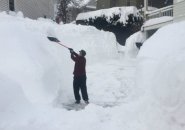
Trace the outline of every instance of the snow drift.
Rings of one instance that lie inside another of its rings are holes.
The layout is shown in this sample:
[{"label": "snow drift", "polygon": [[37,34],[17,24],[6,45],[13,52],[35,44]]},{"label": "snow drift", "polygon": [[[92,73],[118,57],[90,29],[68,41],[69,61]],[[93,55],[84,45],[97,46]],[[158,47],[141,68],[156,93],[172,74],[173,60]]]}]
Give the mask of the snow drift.
[{"label": "snow drift", "polygon": [[[62,102],[69,102],[70,100],[74,101],[72,90],[72,73],[74,64],[71,60],[69,50],[52,42],[47,39],[47,36],[55,36],[64,44],[74,49],[77,53],[81,49],[85,49],[87,53],[87,66],[93,64],[117,57],[116,40],[115,36],[111,33],[98,30],[92,27],[79,26],[71,24],[69,25],[58,25],[52,21],[46,19],[32,20],[27,18],[23,18],[23,14],[20,12],[16,14],[12,12],[12,16],[8,15],[4,12],[0,14],[0,67],[0,116],[0,129],[41,129],[51,129],[52,125],[45,125],[50,122],[49,116],[56,124],[57,120],[52,119],[52,115],[57,115],[60,113],[65,113],[67,110],[62,110],[58,113],[56,109],[52,113],[48,113],[51,109],[54,99],[60,100]],[[44,126],[40,125],[44,124]]]},{"label": "snow drift", "polygon": [[132,35],[126,40],[126,44],[124,48],[125,49],[121,49],[123,50],[125,54],[125,58],[136,58],[139,51],[139,49],[136,45],[137,41],[139,43],[143,43],[146,39],[145,34],[143,32],[139,31],[140,32],[137,32]]},{"label": "snow drift", "polygon": [[[152,108],[148,107],[151,111],[149,115],[156,114],[158,116],[156,121],[152,116],[148,116],[148,120],[147,122],[151,125],[150,130],[162,130],[166,129],[171,130],[185,130],[185,119],[183,115],[185,114],[185,94],[184,96],[185,90],[184,86],[185,84],[185,43],[184,45],[185,37],[185,22],[181,22],[179,23],[175,23],[171,25],[164,27],[160,29],[149,39],[145,42],[138,56],[139,65],[138,68],[138,86],[144,90],[146,95],[150,98],[149,102]],[[154,111],[158,109],[160,111]]]},{"label": "snow drift", "polygon": [[77,51],[84,48],[87,52],[88,64],[91,64],[116,57],[116,48],[114,44],[116,44],[115,36],[111,33],[105,33],[96,29],[92,27],[87,27],[72,25],[58,25],[51,21],[43,19],[37,20],[24,19],[19,12],[15,17],[6,15],[6,13],[0,13],[0,35],[1,39],[0,46],[0,61],[1,65],[0,69],[0,73],[9,79],[14,82],[23,90],[25,95],[29,100],[33,102],[48,103],[52,101],[56,96],[59,90],[71,86],[72,78],[73,63],[70,59],[70,55],[67,49],[64,48],[53,42],[50,42],[47,38],[48,35],[58,37],[63,43]]}]

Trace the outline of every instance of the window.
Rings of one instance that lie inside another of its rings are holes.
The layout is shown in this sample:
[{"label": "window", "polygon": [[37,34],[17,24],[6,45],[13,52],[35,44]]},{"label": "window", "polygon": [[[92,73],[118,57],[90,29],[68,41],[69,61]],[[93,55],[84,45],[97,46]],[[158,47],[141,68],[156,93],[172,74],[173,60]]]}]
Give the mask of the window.
[{"label": "window", "polygon": [[14,2],[14,0],[9,0],[9,10],[11,11],[15,11]]},{"label": "window", "polygon": [[117,3],[117,1],[115,0],[111,0],[110,3],[110,7],[115,7]]},{"label": "window", "polygon": [[127,6],[130,6],[131,5],[130,0],[127,0]]}]

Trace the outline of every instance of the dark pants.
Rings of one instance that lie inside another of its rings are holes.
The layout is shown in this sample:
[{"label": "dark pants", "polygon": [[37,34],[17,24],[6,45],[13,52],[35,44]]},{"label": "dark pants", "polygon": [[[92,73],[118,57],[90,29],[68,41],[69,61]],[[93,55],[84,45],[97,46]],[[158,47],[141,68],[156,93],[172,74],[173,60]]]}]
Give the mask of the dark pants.
[{"label": "dark pants", "polygon": [[73,85],[75,99],[78,101],[82,100],[81,99],[79,92],[80,89],[81,91],[82,97],[84,101],[88,101],[88,97],[86,83],[86,75],[82,76],[74,76]]}]

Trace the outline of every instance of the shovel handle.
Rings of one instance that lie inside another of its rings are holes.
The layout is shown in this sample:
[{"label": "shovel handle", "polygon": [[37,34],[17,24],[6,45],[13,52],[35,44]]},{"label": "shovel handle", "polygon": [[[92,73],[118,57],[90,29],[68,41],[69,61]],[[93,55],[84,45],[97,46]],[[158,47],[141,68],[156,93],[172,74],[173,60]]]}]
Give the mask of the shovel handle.
[{"label": "shovel handle", "polygon": [[50,41],[55,42],[64,47],[68,49],[70,48],[60,42],[57,38],[53,37],[47,37]]}]

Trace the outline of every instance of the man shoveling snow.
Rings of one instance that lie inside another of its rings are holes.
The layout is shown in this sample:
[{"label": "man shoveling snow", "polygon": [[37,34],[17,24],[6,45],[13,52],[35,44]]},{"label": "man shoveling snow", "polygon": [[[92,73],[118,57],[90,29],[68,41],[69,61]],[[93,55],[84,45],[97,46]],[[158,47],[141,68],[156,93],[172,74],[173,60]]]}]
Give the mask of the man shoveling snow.
[{"label": "man shoveling snow", "polygon": [[86,64],[86,60],[85,58],[86,52],[83,50],[80,51],[78,55],[73,49],[69,48],[71,55],[71,59],[75,62],[74,73],[73,71],[74,77],[73,84],[74,94],[76,102],[74,103],[79,104],[81,99],[79,92],[80,89],[81,91],[83,100],[84,100],[87,105],[89,102],[86,84],[86,68],[85,70]]},{"label": "man shoveling snow", "polygon": [[76,53],[73,49],[68,47],[60,42],[57,38],[53,37],[47,37],[49,40],[55,42],[64,47],[68,49],[69,49],[69,50],[71,54],[71,59],[75,62],[74,73],[73,71],[74,76],[73,85],[74,94],[76,102],[74,103],[79,104],[80,104],[81,97],[79,93],[80,89],[81,90],[82,96],[83,99],[86,104],[90,103],[89,102],[88,100],[89,100],[87,91],[86,82],[86,68],[85,70],[86,65],[86,61],[85,57],[86,53],[84,50],[79,51],[79,54]]}]

